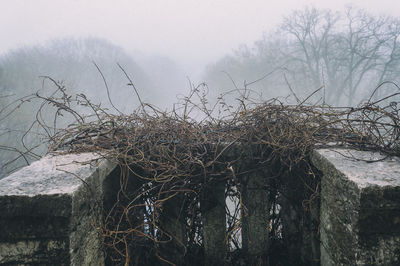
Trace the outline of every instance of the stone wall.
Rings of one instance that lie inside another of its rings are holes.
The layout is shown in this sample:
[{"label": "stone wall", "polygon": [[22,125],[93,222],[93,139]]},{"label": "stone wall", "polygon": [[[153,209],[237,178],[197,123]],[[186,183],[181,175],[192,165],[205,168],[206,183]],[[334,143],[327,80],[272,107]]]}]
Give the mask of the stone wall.
[{"label": "stone wall", "polygon": [[104,265],[104,256],[101,246],[101,240],[96,229],[95,223],[101,221],[100,217],[102,208],[103,180],[108,176],[115,165],[91,153],[74,155],[50,155],[1,180],[0,181],[0,265]]},{"label": "stone wall", "polygon": [[[0,181],[0,265],[104,265],[105,258],[99,233],[96,229],[102,220],[103,208],[107,210],[114,202],[119,186],[119,167],[95,154],[86,153],[74,155],[50,155]],[[321,186],[320,221],[319,225],[321,254],[319,259],[319,249],[313,247],[305,249],[312,253],[311,259],[315,265],[400,265],[400,160],[396,158],[383,158],[377,153],[335,149],[331,150],[321,149],[314,152],[312,156],[312,163],[322,173]],[[290,224],[287,228],[296,232],[301,230],[289,221],[293,215],[288,215],[285,225]],[[257,199],[255,192],[251,190],[252,199]],[[302,235],[300,231],[298,243],[302,243]],[[250,213],[245,222],[252,222]],[[294,189],[288,188],[288,194],[293,194]],[[257,238],[247,238],[253,240],[245,245],[253,243]],[[373,164],[368,161],[383,159]],[[260,239],[265,235],[257,232]],[[212,245],[208,250],[217,250]],[[216,194],[223,195],[224,189]],[[216,238],[218,234],[208,235]],[[255,188],[264,187],[258,184]],[[221,224],[226,224],[223,218]]]},{"label": "stone wall", "polygon": [[312,159],[315,166],[323,172],[321,188],[320,236],[321,240],[321,265],[400,265],[400,158],[385,158],[378,153],[336,149],[332,150],[322,149],[315,152]]}]

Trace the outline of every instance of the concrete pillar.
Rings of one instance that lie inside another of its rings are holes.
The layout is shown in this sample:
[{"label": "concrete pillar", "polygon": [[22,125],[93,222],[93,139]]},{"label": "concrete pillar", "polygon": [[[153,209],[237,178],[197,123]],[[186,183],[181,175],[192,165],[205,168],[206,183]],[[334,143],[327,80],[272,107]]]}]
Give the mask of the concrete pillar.
[{"label": "concrete pillar", "polygon": [[225,198],[225,181],[220,181],[218,182],[214,182],[207,184],[202,196],[201,205],[201,212],[203,231],[203,242],[205,255],[206,265],[224,265],[226,254],[226,221]]},{"label": "concrete pillar", "polygon": [[[379,153],[342,149],[331,150],[325,149],[315,150],[312,158],[313,164],[324,174],[321,178],[321,205],[320,224],[321,246],[321,265],[400,265],[400,163],[399,159],[394,158],[372,163],[364,161],[349,159],[354,158],[371,161],[384,158]],[[347,157],[340,155],[344,153]]]},{"label": "concrete pillar", "polygon": [[102,220],[102,184],[106,176],[114,169],[115,165],[103,159],[97,159],[95,154],[86,153],[82,154],[61,155],[55,156],[49,155],[16,172],[0,181],[0,265],[104,265],[104,256],[101,237],[93,224],[100,225]]},{"label": "concrete pillar", "polygon": [[184,265],[184,258],[186,250],[187,239],[187,235],[185,221],[185,217],[181,214],[184,201],[184,194],[178,194],[162,203],[163,209],[161,219],[161,224],[164,235],[163,235],[162,239],[170,239],[170,241],[166,243],[161,244],[161,255],[165,259],[177,265]]},{"label": "concrete pillar", "polygon": [[268,177],[264,171],[260,170],[256,170],[247,176],[247,183],[243,184],[242,193],[245,210],[242,210],[243,215],[242,232],[242,242],[244,251],[248,254],[251,266],[252,265],[267,265],[268,263],[267,255],[268,251],[269,227],[269,211],[270,207],[269,198],[269,194],[267,189]]},{"label": "concrete pillar", "polygon": [[281,223],[281,231],[283,243],[285,249],[284,254],[289,255],[283,259],[287,265],[293,265],[320,266],[319,218],[320,193],[319,188],[320,176],[317,170],[314,171],[315,176],[308,175],[308,166],[298,164],[289,171],[284,172],[279,178],[279,182],[280,186],[277,199],[280,206],[279,214]]}]

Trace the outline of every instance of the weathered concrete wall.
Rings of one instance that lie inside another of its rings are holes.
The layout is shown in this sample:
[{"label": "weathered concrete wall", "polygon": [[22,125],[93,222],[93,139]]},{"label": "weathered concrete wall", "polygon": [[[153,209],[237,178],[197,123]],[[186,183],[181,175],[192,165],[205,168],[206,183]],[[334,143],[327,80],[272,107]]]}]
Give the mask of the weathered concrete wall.
[{"label": "weathered concrete wall", "polygon": [[104,261],[104,256],[101,246],[101,239],[95,228],[95,223],[101,221],[100,217],[102,208],[102,183],[104,179],[111,172],[115,165],[93,154],[87,154],[48,156],[1,180],[0,181],[0,264],[29,265],[102,265]]},{"label": "weathered concrete wall", "polygon": [[[87,154],[48,156],[0,181],[0,265],[104,265],[104,257],[100,237],[95,228],[95,223],[101,223],[103,205],[107,211],[119,187],[119,179],[112,179],[114,173],[119,176],[116,165],[93,154]],[[312,162],[322,173],[321,186],[320,236],[321,240],[321,265],[400,265],[400,159],[388,159],[375,163],[349,159],[353,157],[369,160],[380,158],[378,153],[343,150],[332,150],[322,149],[314,152]],[[255,171],[248,181],[243,193],[243,201],[249,211],[243,222],[243,248],[257,251],[253,255],[263,254],[268,247],[268,224],[263,221],[268,221],[268,194],[264,188],[265,173]],[[226,250],[222,239],[225,234],[225,219],[224,184],[210,188],[206,193],[212,204],[202,202],[203,220],[205,231],[205,244],[208,254],[221,255],[215,260],[222,261]],[[165,206],[165,213],[175,213],[171,217],[179,221],[179,216],[176,211],[179,204],[171,202],[172,206]],[[178,237],[178,230],[170,226],[167,220],[166,229]],[[183,242],[185,232],[179,238],[179,242]],[[215,224],[211,222],[214,216],[218,217]],[[320,262],[315,258],[315,266]],[[295,191],[288,188],[287,193]]]},{"label": "weathered concrete wall", "polygon": [[387,159],[379,162],[369,163],[365,161],[351,159],[352,157],[369,161],[384,158],[377,153],[338,149],[334,150],[321,149],[315,152],[312,159],[315,166],[323,172],[321,187],[321,211],[320,215],[321,253],[321,265],[400,265],[400,158]]}]

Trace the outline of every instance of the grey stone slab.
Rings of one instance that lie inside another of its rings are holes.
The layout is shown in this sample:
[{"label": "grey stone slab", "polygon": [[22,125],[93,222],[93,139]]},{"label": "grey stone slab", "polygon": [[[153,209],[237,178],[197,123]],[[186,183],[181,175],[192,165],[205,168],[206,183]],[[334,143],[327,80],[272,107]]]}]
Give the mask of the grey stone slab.
[{"label": "grey stone slab", "polygon": [[82,180],[92,175],[95,171],[100,162],[96,160],[100,156],[92,153],[83,153],[79,154],[55,155],[50,155],[43,158],[1,180],[0,181],[0,196],[15,196],[19,195],[26,196],[48,195],[69,194],[75,192],[78,187],[82,185]]},{"label": "grey stone slab", "polygon": [[115,168],[116,164],[106,160],[97,154],[90,153],[64,155],[60,154],[49,155],[16,172],[0,181],[0,244],[0,264],[37,265],[101,265],[105,262],[99,233],[94,226],[100,225],[102,215],[103,181],[111,172]]},{"label": "grey stone slab", "polygon": [[[386,158],[386,156],[376,152],[362,151],[346,149],[320,149],[315,152],[323,157],[340,172],[344,174],[347,178],[357,184],[358,188],[362,188],[373,185],[382,186],[400,186],[400,158],[394,157]],[[383,159],[383,161],[377,161]]]},{"label": "grey stone slab", "polygon": [[312,162],[323,174],[321,181],[321,206],[320,221],[321,243],[321,265],[400,265],[400,158],[387,158],[379,153],[344,149],[321,149],[315,151],[312,157]]}]

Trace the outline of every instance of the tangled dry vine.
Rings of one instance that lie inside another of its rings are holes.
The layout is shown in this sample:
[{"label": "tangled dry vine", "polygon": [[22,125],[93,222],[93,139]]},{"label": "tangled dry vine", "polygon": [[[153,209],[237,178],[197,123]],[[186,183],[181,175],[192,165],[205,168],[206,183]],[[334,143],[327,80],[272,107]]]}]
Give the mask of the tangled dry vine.
[{"label": "tangled dry vine", "polygon": [[[298,177],[307,185],[306,194],[308,201],[300,202],[305,211],[311,211],[318,198],[318,181],[315,171],[309,163],[309,156],[315,147],[351,147],[357,149],[379,151],[389,156],[400,156],[400,132],[399,103],[393,99],[400,96],[398,92],[376,101],[369,100],[360,106],[352,108],[341,108],[324,105],[309,105],[304,101],[294,105],[285,104],[276,98],[262,103],[253,101],[249,90],[235,90],[236,105],[229,105],[222,96],[211,105],[207,100],[207,86],[203,84],[192,88],[188,96],[175,105],[172,111],[162,111],[149,104],[143,103],[131,114],[116,113],[93,103],[82,94],[72,96],[67,94],[63,85],[46,76],[57,89],[50,96],[34,95],[30,97],[43,101],[34,121],[41,126],[46,134],[49,150],[66,153],[95,152],[108,159],[118,162],[120,168],[119,191],[112,206],[108,206],[101,230],[109,261],[117,265],[153,265],[161,262],[173,264],[177,254],[182,254],[185,261],[193,261],[194,257],[200,265],[204,242],[202,232],[201,209],[209,187],[219,182],[226,182],[225,196],[231,199],[234,208],[226,208],[227,222],[225,245],[229,251],[226,255],[226,261],[235,261],[241,248],[240,229],[246,210],[242,200],[242,188],[247,181],[246,177],[249,172],[266,167],[271,169],[265,189],[269,191],[271,200],[269,229],[272,246],[278,247],[284,240],[280,230],[281,218],[278,205],[280,198],[284,194],[282,174],[299,171],[307,174]],[[181,238],[165,230],[165,215],[171,202],[179,205],[179,218],[185,228],[185,243],[179,242]],[[42,109],[46,104],[55,107],[53,123],[47,124],[43,118]],[[59,116],[68,114],[73,118],[73,122],[65,128],[56,128]],[[28,155],[32,150],[28,148],[20,156]]]}]

